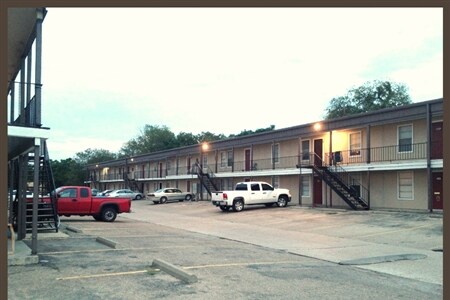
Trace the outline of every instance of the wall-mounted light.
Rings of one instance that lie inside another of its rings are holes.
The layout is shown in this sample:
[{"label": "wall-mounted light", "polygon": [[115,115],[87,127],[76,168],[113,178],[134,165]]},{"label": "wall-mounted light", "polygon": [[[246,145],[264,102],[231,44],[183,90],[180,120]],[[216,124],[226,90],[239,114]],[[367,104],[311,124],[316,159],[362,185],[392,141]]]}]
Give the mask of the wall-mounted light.
[{"label": "wall-mounted light", "polygon": [[322,124],[320,123],[315,123],[313,127],[315,131],[318,131],[322,129]]},{"label": "wall-mounted light", "polygon": [[203,142],[201,146],[202,150],[203,151],[207,151],[209,148],[209,144],[207,142]]}]

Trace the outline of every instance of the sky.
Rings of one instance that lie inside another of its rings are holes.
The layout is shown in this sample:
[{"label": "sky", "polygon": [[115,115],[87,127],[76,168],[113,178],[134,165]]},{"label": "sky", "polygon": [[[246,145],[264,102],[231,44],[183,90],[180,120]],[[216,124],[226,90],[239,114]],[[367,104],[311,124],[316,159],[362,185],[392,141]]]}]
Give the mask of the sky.
[{"label": "sky", "polygon": [[105,149],[115,153],[128,141],[138,136],[145,125],[166,126],[174,133],[185,132],[196,134],[207,131],[217,134],[237,134],[244,130],[254,130],[275,125],[275,130],[322,120],[327,106],[332,98],[345,95],[348,90],[374,80],[387,80],[406,85],[414,103],[443,97],[443,8],[55,8],[49,7],[43,24],[42,91],[43,125],[52,129],[48,143],[50,159],[57,160],[71,158],[87,149]]}]

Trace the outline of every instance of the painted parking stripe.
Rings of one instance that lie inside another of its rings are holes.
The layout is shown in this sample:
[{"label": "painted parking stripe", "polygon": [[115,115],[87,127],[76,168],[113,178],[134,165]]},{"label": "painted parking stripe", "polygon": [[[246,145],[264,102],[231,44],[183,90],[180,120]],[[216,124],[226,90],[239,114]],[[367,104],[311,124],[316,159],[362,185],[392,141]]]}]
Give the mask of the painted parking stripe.
[{"label": "painted parking stripe", "polygon": [[[64,277],[56,278],[56,280],[71,280],[84,279],[93,278],[106,277],[117,276],[130,275],[141,274],[149,272],[149,270],[139,270],[137,271],[122,272],[110,273],[99,274],[85,275],[74,276],[68,277]],[[154,271],[157,271],[157,269],[154,269]]]}]

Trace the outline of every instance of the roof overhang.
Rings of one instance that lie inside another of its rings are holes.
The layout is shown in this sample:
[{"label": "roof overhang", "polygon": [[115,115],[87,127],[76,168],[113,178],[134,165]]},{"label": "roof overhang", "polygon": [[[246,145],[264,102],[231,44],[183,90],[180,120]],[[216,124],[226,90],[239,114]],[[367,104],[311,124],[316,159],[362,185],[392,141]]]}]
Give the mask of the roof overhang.
[{"label": "roof overhang", "polygon": [[31,49],[35,36],[35,28],[37,20],[44,19],[46,14],[46,9],[41,7],[41,8],[32,7],[28,8],[18,8],[10,7],[7,12],[8,16],[8,53],[7,51],[8,59],[8,83],[15,79],[20,69],[21,63],[22,60]]}]

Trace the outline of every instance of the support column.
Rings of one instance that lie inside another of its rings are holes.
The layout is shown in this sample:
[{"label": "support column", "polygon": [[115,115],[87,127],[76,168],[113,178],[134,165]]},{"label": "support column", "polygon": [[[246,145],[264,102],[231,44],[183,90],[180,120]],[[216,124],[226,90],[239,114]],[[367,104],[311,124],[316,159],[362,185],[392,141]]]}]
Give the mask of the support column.
[{"label": "support column", "polygon": [[37,233],[38,211],[39,185],[39,180],[40,158],[40,146],[37,138],[36,140],[34,150],[34,163],[33,192],[32,215],[32,228],[31,251],[32,255],[37,255],[37,239],[38,231]]},{"label": "support column", "polygon": [[35,43],[36,47],[35,70],[35,99],[36,103],[35,112],[35,124],[38,128],[42,126],[41,117],[41,71],[42,49],[42,24],[44,17],[44,9],[41,8],[37,9],[36,32],[36,38]]}]

